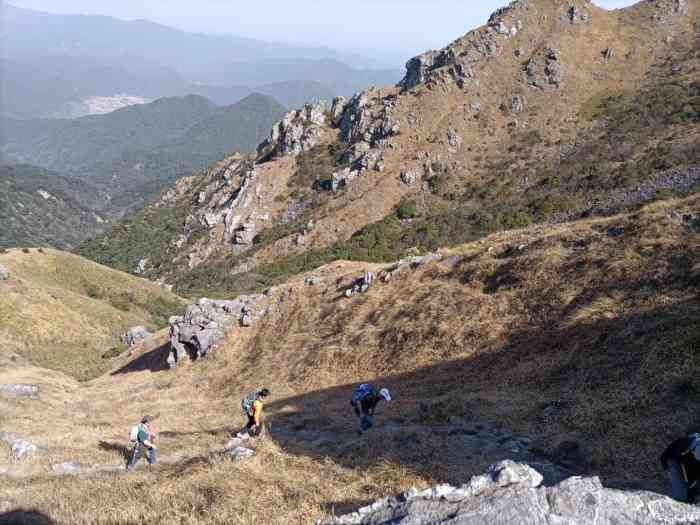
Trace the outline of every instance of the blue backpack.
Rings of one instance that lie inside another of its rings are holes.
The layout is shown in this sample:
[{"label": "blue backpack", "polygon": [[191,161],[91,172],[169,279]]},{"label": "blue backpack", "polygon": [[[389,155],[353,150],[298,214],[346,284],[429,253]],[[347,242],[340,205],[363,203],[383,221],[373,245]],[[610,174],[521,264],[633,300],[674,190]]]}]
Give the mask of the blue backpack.
[{"label": "blue backpack", "polygon": [[352,405],[355,405],[365,398],[371,395],[374,395],[376,391],[371,385],[367,384],[361,384],[353,393],[351,401]]}]

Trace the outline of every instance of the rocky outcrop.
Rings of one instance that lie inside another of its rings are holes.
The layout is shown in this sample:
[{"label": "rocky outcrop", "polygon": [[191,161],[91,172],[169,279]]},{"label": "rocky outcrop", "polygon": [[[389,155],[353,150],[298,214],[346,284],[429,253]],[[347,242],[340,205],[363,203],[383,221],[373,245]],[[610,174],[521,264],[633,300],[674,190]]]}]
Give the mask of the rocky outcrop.
[{"label": "rocky outcrop", "polygon": [[149,259],[145,258],[139,260],[135,269],[134,268],[134,273],[137,275],[141,275],[146,273],[147,268],[149,261]]},{"label": "rocky outcrop", "polygon": [[399,85],[403,90],[411,90],[421,85],[432,86],[439,84],[455,84],[461,89],[477,88],[480,82],[475,78],[473,66],[482,61],[498,55],[506,41],[517,35],[524,27],[522,13],[528,8],[528,0],[516,0],[506,7],[498,10],[492,14],[486,27],[478,29],[455,41],[447,47],[439,51],[430,51],[409,60],[406,66],[406,75]]},{"label": "rocky outcrop", "polygon": [[0,266],[0,281],[2,281],[9,280],[10,276],[10,272],[9,271],[5,266],[1,265]]},{"label": "rocky outcrop", "polygon": [[[322,128],[326,123],[326,116],[327,106],[324,102],[317,104],[308,104],[303,108],[289,113],[278,123],[274,126],[269,136],[258,148],[258,154],[262,157],[274,158],[288,155],[296,156],[319,145]],[[339,110],[334,106],[334,112]]]},{"label": "rocky outcrop", "polygon": [[241,296],[234,300],[227,301],[221,300],[202,299],[196,304],[189,305],[186,309],[184,316],[171,317],[170,322],[170,329],[171,351],[166,362],[171,368],[176,366],[187,357],[193,360],[205,357],[217,348],[223,340],[228,330],[235,326],[252,326],[260,319],[269,313],[271,309],[269,296],[261,295]]},{"label": "rocky outcrop", "polygon": [[680,503],[667,497],[648,492],[628,492],[604,488],[598,478],[571,477],[552,487],[542,486],[542,475],[528,465],[506,460],[491,466],[485,474],[474,477],[467,483],[459,487],[443,485],[421,491],[413,489],[397,497],[389,497],[362,508],[357,512],[326,522],[327,525],[386,525],[396,523],[424,525],[441,523],[479,525],[505,524],[516,523],[524,525],[582,525],[586,524],[609,525],[629,524],[642,525],[688,525],[700,522],[700,508]]},{"label": "rocky outcrop", "polygon": [[19,384],[0,384],[0,395],[6,398],[12,399],[25,398],[34,400],[39,399],[39,387],[35,385]]},{"label": "rocky outcrop", "polygon": [[11,433],[5,432],[0,432],[0,441],[4,441],[9,446],[12,457],[17,460],[21,460],[35,455],[39,450],[38,446]]},{"label": "rocky outcrop", "polygon": [[152,336],[152,334],[146,327],[142,326],[136,326],[131,328],[123,335],[121,339],[124,344],[129,348],[130,348],[138,344],[142,341]]},{"label": "rocky outcrop", "polygon": [[560,54],[558,50],[550,48],[546,48],[533,55],[527,63],[524,69],[524,75],[526,83],[534,88],[544,89],[553,87],[557,88],[562,84],[564,72]]},{"label": "rocky outcrop", "polygon": [[374,282],[376,277],[373,272],[365,272],[363,276],[355,281],[350,287],[345,290],[345,296],[349,298],[355,295],[367,292]]}]

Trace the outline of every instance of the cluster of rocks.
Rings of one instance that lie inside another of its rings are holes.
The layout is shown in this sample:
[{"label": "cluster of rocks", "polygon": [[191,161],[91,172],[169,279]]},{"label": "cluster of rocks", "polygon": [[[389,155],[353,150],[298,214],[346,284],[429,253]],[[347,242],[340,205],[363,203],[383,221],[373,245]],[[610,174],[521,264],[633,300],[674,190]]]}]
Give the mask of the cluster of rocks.
[{"label": "cluster of rocks", "polygon": [[688,0],[657,0],[654,2],[650,2],[655,10],[652,17],[656,22],[663,24],[667,24],[675,22],[681,17],[687,16],[689,12],[689,7]]},{"label": "cluster of rocks", "polygon": [[122,343],[129,348],[131,348],[153,335],[146,327],[142,326],[136,326],[130,328],[121,338]]},{"label": "cluster of rocks", "polygon": [[374,282],[376,277],[373,272],[365,272],[363,276],[355,281],[352,285],[345,290],[345,296],[349,298],[356,295],[367,292],[370,288]]},{"label": "cluster of rocks", "polygon": [[143,258],[138,261],[138,262],[135,268],[134,269],[134,273],[137,275],[142,275],[146,273],[149,260],[148,258]]},{"label": "cluster of rocks", "polygon": [[10,272],[9,271],[5,266],[1,265],[0,266],[0,281],[2,281],[9,280],[10,276]]},{"label": "cluster of rocks", "polygon": [[23,398],[35,400],[40,399],[40,394],[39,387],[35,385],[21,384],[0,384],[0,395],[10,399],[16,399]]},{"label": "cluster of rocks", "polygon": [[257,295],[241,296],[234,300],[214,300],[203,298],[198,303],[187,306],[184,316],[170,317],[170,331],[171,351],[168,356],[167,363],[172,368],[178,365],[187,357],[194,360],[204,357],[213,351],[224,339],[228,329],[236,325],[247,327],[252,326],[271,311],[269,296],[261,294]]},{"label": "cluster of rocks", "polygon": [[5,432],[0,432],[0,441],[4,442],[9,446],[12,456],[17,460],[21,460],[34,455],[39,451],[39,447],[36,445],[11,433]]},{"label": "cluster of rocks", "polygon": [[326,525],[385,525],[396,523],[419,525],[442,523],[485,525],[496,523],[517,523],[525,525],[574,524],[595,523],[599,525],[615,525],[628,522],[640,525],[665,524],[685,525],[700,522],[700,508],[676,502],[670,498],[649,492],[629,492],[604,488],[598,478],[571,477],[551,487],[543,486],[543,476],[529,465],[506,460],[493,465],[482,475],[473,477],[469,482],[459,487],[441,485],[425,490],[412,489],[398,496],[382,499],[353,513],[325,522]]},{"label": "cluster of rocks", "polygon": [[329,109],[324,101],[317,104],[307,104],[302,109],[290,112],[281,121],[274,125],[269,136],[258,148],[258,154],[262,157],[269,157],[273,158],[290,155],[297,156],[303,152],[312,149],[319,144],[322,130],[326,122],[326,113]]},{"label": "cluster of rocks", "polygon": [[350,145],[343,159],[346,167],[332,174],[331,179],[331,190],[337,192],[350,182],[371,170],[383,172],[385,168],[385,149],[392,147],[389,138],[399,133],[401,128],[400,124],[393,116],[395,97],[380,97],[370,90],[366,90],[354,96],[348,101],[341,97],[334,100],[332,113],[334,117],[334,122],[341,130],[341,139]]},{"label": "cluster of rocks", "polygon": [[536,88],[543,89],[550,87],[558,88],[563,80],[563,69],[560,52],[556,49],[549,48],[545,48],[539,52],[534,54],[528,61],[524,68],[523,74],[528,85]]},{"label": "cluster of rocks", "polygon": [[583,24],[590,23],[591,17],[590,13],[587,6],[581,7],[575,6],[577,5],[573,5],[568,8],[565,15],[565,19],[572,24]]},{"label": "cluster of rocks", "polygon": [[516,0],[509,5],[494,12],[491,16],[486,27],[472,32],[440,51],[429,51],[409,60],[406,65],[406,75],[398,86],[405,90],[410,90],[422,85],[445,84],[453,81],[460,89],[477,88],[479,83],[474,74],[473,67],[476,63],[497,55],[500,51],[503,42],[513,37],[523,30],[524,23],[520,15],[528,6],[528,0]]}]

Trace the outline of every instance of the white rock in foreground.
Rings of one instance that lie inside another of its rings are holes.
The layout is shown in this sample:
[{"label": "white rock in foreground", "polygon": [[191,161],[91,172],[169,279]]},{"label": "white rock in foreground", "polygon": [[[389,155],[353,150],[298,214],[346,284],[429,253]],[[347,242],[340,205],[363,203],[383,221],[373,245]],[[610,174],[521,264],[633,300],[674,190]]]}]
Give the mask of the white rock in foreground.
[{"label": "white rock in foreground", "polygon": [[590,478],[572,477],[552,487],[541,487],[542,476],[529,466],[506,460],[491,466],[486,474],[472,478],[468,483],[459,487],[444,485],[421,491],[413,490],[396,497],[385,498],[354,513],[326,522],[327,525],[385,525],[399,523],[406,525],[422,525],[446,523],[453,525],[497,525],[501,524],[544,525],[663,525],[688,525],[700,523],[700,508],[677,502],[665,496],[649,492],[631,492],[604,488],[597,477]]}]

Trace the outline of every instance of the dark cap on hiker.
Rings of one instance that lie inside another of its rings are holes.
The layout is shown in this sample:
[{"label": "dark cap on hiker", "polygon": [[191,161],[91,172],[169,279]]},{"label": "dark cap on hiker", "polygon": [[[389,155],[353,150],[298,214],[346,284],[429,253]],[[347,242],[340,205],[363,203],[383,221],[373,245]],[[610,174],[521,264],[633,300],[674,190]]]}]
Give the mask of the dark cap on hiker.
[{"label": "dark cap on hiker", "polygon": [[153,421],[153,416],[147,415],[143,417],[142,422],[144,424],[146,424]]}]

